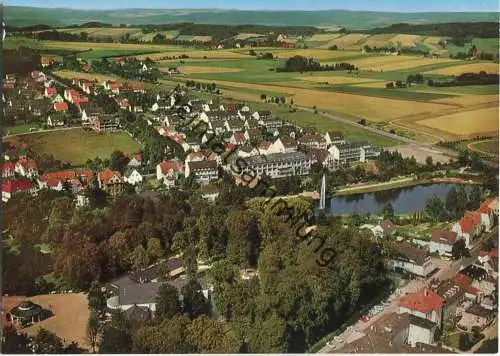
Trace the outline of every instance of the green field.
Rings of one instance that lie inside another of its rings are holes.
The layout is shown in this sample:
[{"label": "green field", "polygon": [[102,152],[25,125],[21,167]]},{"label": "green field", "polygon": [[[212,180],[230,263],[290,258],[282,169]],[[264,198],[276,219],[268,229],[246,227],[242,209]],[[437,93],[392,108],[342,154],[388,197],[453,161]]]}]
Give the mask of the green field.
[{"label": "green field", "polygon": [[350,85],[344,85],[342,86],[332,86],[326,89],[333,91],[354,94],[359,94],[369,96],[400,99],[416,101],[428,101],[453,97],[453,95],[436,93],[414,91],[409,88],[392,89],[382,88],[377,88],[365,87]]},{"label": "green field", "polygon": [[498,139],[496,140],[486,141],[473,144],[471,144],[471,148],[479,151],[498,156],[499,154],[499,141]]},{"label": "green field", "polygon": [[74,165],[78,165],[85,164],[88,159],[92,159],[99,157],[103,159],[108,158],[114,150],[119,150],[131,154],[140,150],[141,146],[137,143],[126,133],[117,133],[99,134],[92,132],[86,132],[82,129],[73,129],[71,130],[64,130],[18,136],[17,140],[13,138],[9,138],[8,140],[15,143],[25,143],[32,149],[36,151],[52,155],[57,159],[65,162],[69,162]]}]

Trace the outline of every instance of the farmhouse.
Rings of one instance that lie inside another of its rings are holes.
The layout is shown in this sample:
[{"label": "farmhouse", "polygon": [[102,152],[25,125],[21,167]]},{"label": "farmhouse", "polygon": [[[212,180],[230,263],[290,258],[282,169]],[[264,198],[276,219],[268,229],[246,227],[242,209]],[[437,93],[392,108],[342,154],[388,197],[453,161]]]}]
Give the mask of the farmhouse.
[{"label": "farmhouse", "polygon": [[178,160],[172,160],[170,161],[163,161],[159,163],[156,167],[156,173],[157,179],[163,181],[163,183],[168,189],[176,185],[176,181],[180,175],[184,173],[184,166],[182,162]]},{"label": "farmhouse", "polygon": [[108,168],[98,173],[98,180],[99,188],[101,189],[110,195],[114,197],[120,195],[124,190],[124,181],[119,171],[113,171]]},{"label": "farmhouse", "polygon": [[441,255],[447,255],[451,256],[452,248],[455,243],[457,239],[457,233],[453,231],[448,231],[441,229],[433,229],[430,246],[430,253],[438,252]]},{"label": "farmhouse", "polygon": [[139,184],[143,182],[143,177],[136,168],[132,167],[127,167],[125,170],[123,178],[124,182],[128,183],[134,186]]},{"label": "farmhouse", "polygon": [[18,174],[23,177],[33,178],[37,176],[38,176],[38,168],[35,162],[36,161],[30,160],[32,159],[21,158],[15,163],[14,168],[14,172]]},{"label": "farmhouse", "polygon": [[412,247],[407,241],[402,243],[398,244],[397,248],[398,252],[398,256],[394,260],[394,268],[397,270],[401,270],[420,277],[426,277],[433,271],[433,267],[429,252],[427,249],[421,249]]},{"label": "farmhouse", "polygon": [[207,182],[218,179],[218,165],[216,161],[212,160],[208,161],[198,161],[188,162],[185,167],[185,176],[188,177],[193,174],[197,182]]},{"label": "farmhouse", "polygon": [[139,153],[132,156],[127,164],[127,166],[134,167],[140,167],[142,164],[142,155]]},{"label": "farmhouse", "polygon": [[38,191],[36,185],[33,181],[25,179],[2,179],[2,202],[8,202],[13,195],[18,193],[27,192],[34,194]]},{"label": "farmhouse", "polygon": [[66,111],[68,110],[68,106],[66,102],[55,102],[54,105],[54,110],[57,112]]}]

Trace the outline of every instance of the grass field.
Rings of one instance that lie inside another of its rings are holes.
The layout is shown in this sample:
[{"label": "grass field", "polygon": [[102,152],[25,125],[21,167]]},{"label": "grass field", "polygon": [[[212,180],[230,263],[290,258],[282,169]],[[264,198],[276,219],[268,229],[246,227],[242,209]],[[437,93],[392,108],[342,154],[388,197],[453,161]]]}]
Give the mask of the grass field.
[{"label": "grass field", "polygon": [[486,71],[484,72],[490,73],[499,74],[499,65],[495,63],[488,62],[484,62],[467,64],[460,64],[464,62],[459,62],[459,65],[440,69],[435,70],[428,72],[428,74],[449,75],[459,75],[463,73],[472,72],[477,73],[481,71]]},{"label": "grass field", "polygon": [[444,63],[453,63],[451,62],[462,63],[449,59],[435,59],[412,56],[387,56],[367,57],[348,61],[356,66],[361,70],[390,71],[405,70],[411,68]]},{"label": "grass field", "polygon": [[54,316],[37,323],[29,327],[22,330],[30,335],[37,335],[39,328],[44,328],[54,333],[62,339],[68,344],[75,340],[81,348],[88,348],[89,346],[86,340],[86,328],[89,316],[88,301],[85,293],[73,293],[70,294],[40,295],[26,298],[18,296],[4,296],[2,299],[3,308],[9,310],[17,305],[23,300],[27,299],[42,306],[45,309],[52,310]]},{"label": "grass field", "polygon": [[[182,66],[179,68],[181,72],[188,74],[210,73],[229,73],[240,72],[244,69],[222,67],[216,67],[194,66]],[[168,68],[163,68],[160,70],[168,70]]]},{"label": "grass field", "polygon": [[481,153],[491,154],[497,156],[499,155],[499,141],[497,138],[496,140],[484,141],[476,143],[471,143],[468,147],[472,150],[478,151]]},{"label": "grass field", "polygon": [[479,133],[485,133],[498,132],[498,117],[499,112],[498,107],[491,107],[477,110],[462,112],[454,114],[441,116],[440,117],[419,121],[419,123],[428,127],[450,132],[456,135],[463,136]]},{"label": "grass field", "polygon": [[18,136],[18,139],[10,138],[8,140],[14,143],[25,143],[31,148],[38,152],[43,152],[54,156],[56,159],[76,165],[85,164],[88,159],[92,159],[99,157],[103,159],[108,158],[114,150],[119,150],[131,154],[140,150],[141,146],[137,143],[126,133],[117,133],[99,134],[92,132],[86,132],[78,128],[79,129],[64,130]]}]

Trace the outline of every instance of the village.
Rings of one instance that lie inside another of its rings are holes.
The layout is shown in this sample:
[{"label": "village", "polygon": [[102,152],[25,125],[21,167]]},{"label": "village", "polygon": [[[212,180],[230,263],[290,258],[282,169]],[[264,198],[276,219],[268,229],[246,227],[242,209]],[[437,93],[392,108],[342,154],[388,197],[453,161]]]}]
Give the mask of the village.
[{"label": "village", "polygon": [[[72,196],[77,207],[87,207],[93,198],[88,191],[101,190],[111,201],[125,194],[155,192],[163,195],[176,188],[199,191],[202,198],[213,203],[218,199],[222,176],[229,173],[235,184],[255,185],[242,177],[250,175],[257,180],[307,178],[317,170],[334,174],[336,170],[375,163],[384,150],[364,142],[348,142],[340,130],[320,133],[288,123],[267,110],[253,110],[248,103],[223,103],[216,99],[201,99],[185,86],[150,93],[143,84],[114,80],[94,81],[76,77],[66,81],[52,74],[34,70],[25,79],[7,74],[3,84],[4,117],[19,119],[26,116],[38,117],[45,121],[41,132],[61,132],[75,128],[103,136],[124,132],[141,145],[147,128],[156,135],[151,140],[165,142],[152,154],[145,161],[143,151],[124,152],[118,169],[109,166],[92,169],[90,165],[69,166],[63,170],[40,169],[29,147],[11,147],[5,151],[2,169],[2,200],[6,205],[18,193],[38,194],[42,190],[66,192]],[[488,249],[483,249],[485,241],[494,240],[498,230],[498,197],[486,195],[478,207],[464,212],[460,219],[443,228],[432,225],[424,241],[400,236],[396,220],[378,215],[356,228],[372,235],[375,241],[388,240],[395,244],[396,255],[392,260],[392,269],[407,283],[397,287],[392,296],[362,316],[342,334],[329,341],[321,352],[450,352],[467,351],[495,327],[496,319],[498,267],[498,248],[496,244]],[[144,267],[140,272],[128,273],[106,285],[106,305],[109,318],[114,310],[123,310],[130,321],[144,321],[154,317],[159,290],[165,282],[180,292],[187,284],[185,261],[178,255]],[[25,326],[39,322],[46,306],[20,301],[4,313],[14,326]],[[208,280],[198,279],[203,295],[210,302],[213,289]],[[259,275],[258,271],[241,270],[240,279],[248,280]],[[130,117],[140,115],[142,122],[133,129]],[[150,71],[152,67],[141,62],[137,64],[141,71]],[[210,269],[210,265],[198,264],[199,270]],[[51,61],[42,57],[42,67]],[[243,164],[235,174],[233,166]],[[22,135],[37,135],[36,130]],[[120,57],[117,62],[127,63]],[[51,318],[64,318],[63,314]],[[151,157],[161,157],[155,162]]]}]

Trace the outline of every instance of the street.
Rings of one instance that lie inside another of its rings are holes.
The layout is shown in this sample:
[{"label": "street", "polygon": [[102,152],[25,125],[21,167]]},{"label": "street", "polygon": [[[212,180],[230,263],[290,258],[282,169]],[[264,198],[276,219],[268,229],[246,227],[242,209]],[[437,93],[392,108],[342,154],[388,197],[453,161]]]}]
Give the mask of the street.
[{"label": "street", "polygon": [[[334,346],[325,345],[318,353],[329,353],[342,348],[347,341],[351,342],[362,336],[360,333],[367,329],[381,317],[386,314],[398,312],[400,298],[406,294],[417,291],[429,285],[430,281],[435,278],[443,280],[453,277],[458,271],[477,260],[482,242],[489,238],[498,234],[498,228],[496,227],[492,232],[483,234],[480,239],[476,241],[471,251],[471,257],[466,258],[453,262],[449,261],[440,260],[439,267],[443,267],[436,274],[429,277],[425,280],[419,279],[410,280],[407,284],[399,288],[390,296],[388,300],[390,304],[384,307],[383,311],[366,322],[358,320],[352,327],[348,328],[341,334],[337,337],[344,341],[335,343]],[[492,327],[496,331],[496,326]],[[491,329],[488,333],[492,333]]]}]

